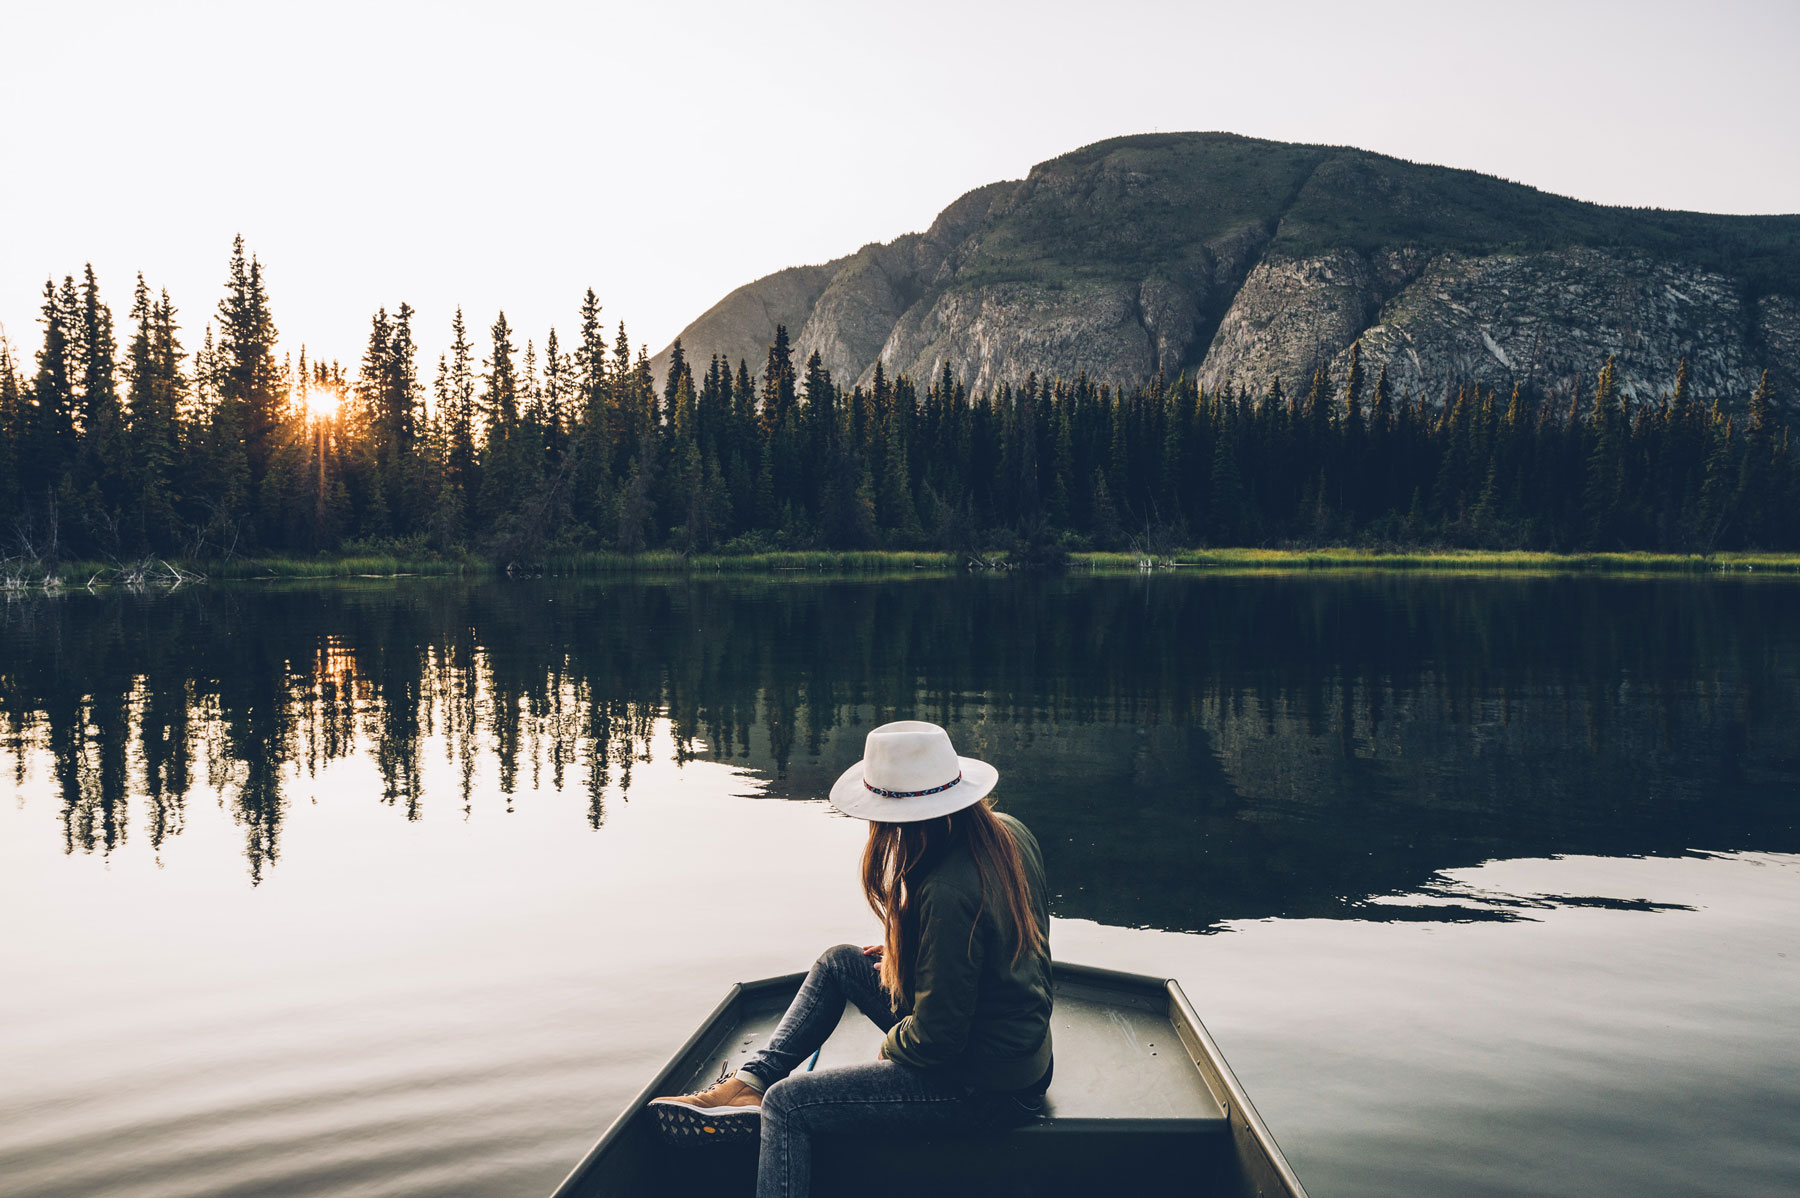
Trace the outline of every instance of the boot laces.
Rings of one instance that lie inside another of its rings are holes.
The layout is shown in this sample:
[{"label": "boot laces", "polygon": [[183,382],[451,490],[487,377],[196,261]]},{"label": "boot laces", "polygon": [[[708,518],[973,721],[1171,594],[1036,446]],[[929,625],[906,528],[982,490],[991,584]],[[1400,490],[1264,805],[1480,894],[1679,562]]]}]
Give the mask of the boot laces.
[{"label": "boot laces", "polygon": [[693,1092],[693,1096],[704,1094],[726,1082],[735,1076],[735,1071],[728,1068],[727,1062],[722,1061],[719,1075],[710,1083],[700,1091]]}]

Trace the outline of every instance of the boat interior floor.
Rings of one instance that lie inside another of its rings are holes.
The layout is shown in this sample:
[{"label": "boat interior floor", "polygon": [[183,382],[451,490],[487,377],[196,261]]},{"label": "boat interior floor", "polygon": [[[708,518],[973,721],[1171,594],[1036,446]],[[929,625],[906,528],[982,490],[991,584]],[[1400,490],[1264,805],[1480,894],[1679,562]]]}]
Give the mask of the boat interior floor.
[{"label": "boat interior floor", "polygon": [[[1189,1196],[1236,1191],[1225,1183],[1233,1153],[1228,1116],[1202,1078],[1190,1050],[1168,1016],[1167,999],[1155,993],[1133,994],[1058,977],[1053,1020],[1055,1071],[1046,1117],[1018,1129],[926,1136],[831,1136],[814,1140],[814,1198],[959,1197],[1095,1195],[1121,1183],[1172,1184]],[[641,1192],[749,1198],[754,1189],[755,1144],[657,1143],[656,1185]],[[772,1035],[789,994],[747,995],[737,1018],[709,1045],[698,1046],[689,1067],[674,1077],[674,1093],[702,1089],[724,1069],[733,1069]],[[816,1068],[875,1059],[883,1035],[852,1007],[822,1049]]]}]

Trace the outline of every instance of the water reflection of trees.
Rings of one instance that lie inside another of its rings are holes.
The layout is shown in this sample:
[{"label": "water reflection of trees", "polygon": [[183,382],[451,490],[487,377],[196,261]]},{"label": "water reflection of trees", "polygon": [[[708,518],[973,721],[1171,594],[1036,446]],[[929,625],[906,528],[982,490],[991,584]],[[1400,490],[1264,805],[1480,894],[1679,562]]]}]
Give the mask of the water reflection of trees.
[{"label": "water reflection of trees", "polygon": [[[667,716],[678,757],[730,760],[764,771],[776,793],[817,795],[849,759],[869,722],[915,714],[957,726],[959,740],[1003,765],[1007,800],[1037,827],[1065,890],[1058,910],[1115,921],[1198,927],[1228,915],[1330,913],[1367,896],[1416,885],[1444,867],[1526,852],[1666,852],[1701,847],[1789,847],[1794,835],[1787,799],[1800,775],[1795,676],[1800,623],[1788,586],[1560,579],[1455,580],[1378,576],[760,583],[691,581],[594,585],[418,583],[192,591],[9,603],[0,621],[0,742],[20,784],[29,752],[46,754],[61,798],[66,850],[108,852],[134,833],[157,847],[181,830],[187,797],[199,784],[224,796],[243,831],[253,880],[279,858],[286,773],[366,753],[381,779],[381,798],[415,820],[436,807],[474,816],[482,764],[490,760],[506,808],[520,790],[579,794],[596,829]],[[424,793],[420,754],[439,744],[459,781],[455,794]]]}]

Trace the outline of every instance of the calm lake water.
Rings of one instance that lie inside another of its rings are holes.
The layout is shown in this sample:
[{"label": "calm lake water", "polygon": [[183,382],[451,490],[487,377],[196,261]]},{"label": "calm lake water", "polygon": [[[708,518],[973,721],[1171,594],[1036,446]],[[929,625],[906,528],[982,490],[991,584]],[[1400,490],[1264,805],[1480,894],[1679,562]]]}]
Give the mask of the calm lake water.
[{"label": "calm lake water", "polygon": [[465,583],[411,580],[6,599],[0,606],[0,769],[15,797],[0,812],[0,1193],[15,1195],[544,1195],[734,980],[800,969],[826,944],[875,938],[854,881],[863,828],[820,801],[874,723],[913,715],[947,724],[961,750],[999,766],[1001,805],[1031,825],[1046,849],[1059,957],[1179,978],[1314,1196],[1794,1194],[1800,1185],[1800,584],[1785,582],[1333,575]]}]

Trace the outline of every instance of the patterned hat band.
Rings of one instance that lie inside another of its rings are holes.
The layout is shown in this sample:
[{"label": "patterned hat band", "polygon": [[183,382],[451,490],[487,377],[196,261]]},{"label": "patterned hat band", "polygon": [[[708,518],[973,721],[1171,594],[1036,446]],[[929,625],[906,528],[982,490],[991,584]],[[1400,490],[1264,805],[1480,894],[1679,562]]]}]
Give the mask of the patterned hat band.
[{"label": "patterned hat band", "polygon": [[950,789],[963,781],[963,774],[959,771],[958,777],[949,782],[929,789],[907,792],[887,790],[873,785],[864,780],[865,789],[881,797],[895,799],[915,798],[939,793]]}]

